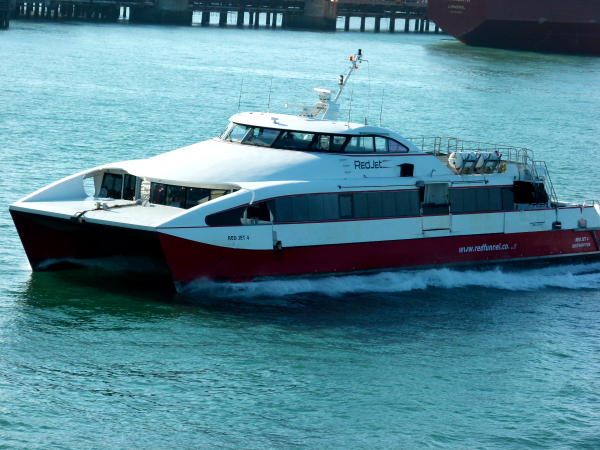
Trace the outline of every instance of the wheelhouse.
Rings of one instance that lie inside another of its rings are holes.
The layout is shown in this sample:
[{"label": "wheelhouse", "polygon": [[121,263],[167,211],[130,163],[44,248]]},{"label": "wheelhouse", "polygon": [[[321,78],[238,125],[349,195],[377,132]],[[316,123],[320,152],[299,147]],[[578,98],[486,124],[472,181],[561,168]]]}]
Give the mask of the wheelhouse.
[{"label": "wheelhouse", "polygon": [[409,150],[407,146],[392,138],[382,135],[361,133],[357,135],[345,134],[318,133],[314,132],[284,130],[259,126],[246,125],[232,122],[219,138],[222,140],[239,144],[287,150],[318,152],[366,154],[381,153],[407,153]]}]

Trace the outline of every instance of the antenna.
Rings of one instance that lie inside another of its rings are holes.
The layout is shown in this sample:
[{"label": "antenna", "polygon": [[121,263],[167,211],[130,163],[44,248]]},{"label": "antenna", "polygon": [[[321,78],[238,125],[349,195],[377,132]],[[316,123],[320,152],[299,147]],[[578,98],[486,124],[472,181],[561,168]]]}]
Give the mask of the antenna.
[{"label": "antenna", "polygon": [[382,124],[382,114],[383,108],[384,92],[386,91],[382,90],[382,98],[381,103],[380,116],[379,125],[381,128]]},{"label": "antenna", "polygon": [[270,113],[270,104],[271,96],[271,92],[273,77],[271,77],[269,92],[268,107],[268,111],[266,112]]},{"label": "antenna", "polygon": [[345,77],[340,76],[339,89],[334,99],[333,98],[333,103],[337,102],[343,90],[346,85],[348,80],[355,70],[358,69],[360,63],[368,61],[363,59],[362,50],[358,48],[358,53],[350,57],[351,65]]},{"label": "antenna", "polygon": [[238,103],[238,114],[240,113],[240,109],[242,93],[243,85],[243,77],[242,77],[240,89],[240,91]]},{"label": "antenna", "polygon": [[349,126],[350,119],[351,115],[352,102],[353,96],[353,91],[352,89],[351,94],[349,107],[348,116],[347,125]]},{"label": "antenna", "polygon": [[365,125],[368,125],[368,119],[370,111],[370,65],[368,61],[369,60],[363,60],[368,63],[367,64],[368,84],[368,94],[367,113],[365,119]]}]

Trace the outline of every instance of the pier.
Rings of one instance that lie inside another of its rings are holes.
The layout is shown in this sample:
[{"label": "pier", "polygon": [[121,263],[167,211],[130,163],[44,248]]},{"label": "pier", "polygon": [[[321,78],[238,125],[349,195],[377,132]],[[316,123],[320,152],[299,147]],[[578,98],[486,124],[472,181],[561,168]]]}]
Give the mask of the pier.
[{"label": "pier", "polygon": [[[388,19],[387,31],[395,33],[397,19],[403,20],[404,32],[430,32],[430,22],[427,12],[427,2],[376,0],[160,0],[46,0],[42,2],[21,0],[0,0],[0,26],[8,27],[9,17],[18,18],[111,21],[126,19],[133,23],[192,25],[195,13],[201,26],[211,25],[211,14],[213,19],[217,16],[219,26],[232,25],[231,17],[237,26],[257,27],[259,26],[292,28],[336,31],[338,18],[344,18],[344,30],[349,31],[351,18],[360,18],[360,31],[366,31],[366,19],[374,19],[373,31],[380,32],[382,28],[382,19]],[[435,33],[440,30],[435,26]]]},{"label": "pier", "polygon": [[11,0],[0,0],[0,29],[4,29],[8,28],[9,24],[12,6],[11,4]]}]

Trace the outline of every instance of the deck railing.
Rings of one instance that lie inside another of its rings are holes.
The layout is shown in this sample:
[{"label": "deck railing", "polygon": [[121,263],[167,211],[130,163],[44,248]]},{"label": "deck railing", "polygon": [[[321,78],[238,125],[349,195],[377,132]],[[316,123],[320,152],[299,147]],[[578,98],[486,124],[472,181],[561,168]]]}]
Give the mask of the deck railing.
[{"label": "deck railing", "polygon": [[551,202],[556,202],[557,200],[551,179],[545,161],[535,161],[533,150],[527,148],[490,143],[475,141],[463,140],[453,137],[427,137],[409,138],[409,140],[426,152],[438,156],[448,156],[453,152],[498,152],[501,156],[502,161],[515,163],[530,173],[531,179],[535,182],[543,182]]}]

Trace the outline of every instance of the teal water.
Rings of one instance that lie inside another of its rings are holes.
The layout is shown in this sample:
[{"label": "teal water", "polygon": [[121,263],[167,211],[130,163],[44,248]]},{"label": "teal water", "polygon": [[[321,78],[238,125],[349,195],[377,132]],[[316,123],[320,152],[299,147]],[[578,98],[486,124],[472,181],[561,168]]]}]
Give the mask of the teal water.
[{"label": "teal water", "polygon": [[332,88],[347,66],[347,57],[361,47],[369,63],[360,69],[353,84],[351,120],[378,123],[383,96],[382,124],[407,136],[442,135],[529,147],[549,165],[558,196],[572,201],[600,198],[598,156],[600,129],[600,58],[468,48],[443,35],[297,32],[290,31],[14,21],[0,39],[0,449],[165,449],[170,448],[267,449],[324,448],[381,449],[448,448],[515,449],[600,448],[600,265],[561,266],[515,272],[492,271],[459,273],[444,269],[419,272],[226,286],[209,285],[181,296],[142,274],[126,276],[100,269],[32,274],[7,210],[9,203],[57,179],[106,162],[147,157],[215,136],[237,110],[242,79],[241,110],[266,110],[272,79],[271,112],[285,112],[284,103],[313,102],[312,87]]}]

